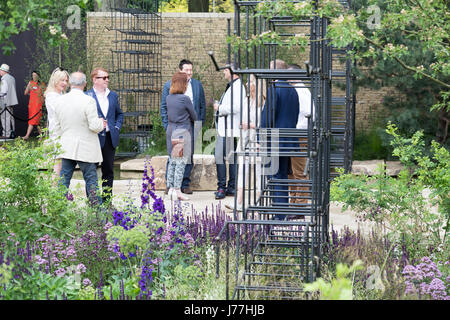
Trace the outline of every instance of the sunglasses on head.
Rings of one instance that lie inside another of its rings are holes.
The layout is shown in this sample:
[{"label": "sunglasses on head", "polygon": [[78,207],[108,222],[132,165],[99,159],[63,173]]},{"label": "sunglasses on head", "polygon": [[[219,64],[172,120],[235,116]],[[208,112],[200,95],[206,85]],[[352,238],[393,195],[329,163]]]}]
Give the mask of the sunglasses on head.
[{"label": "sunglasses on head", "polygon": [[103,79],[105,82],[107,78],[109,81],[109,76],[104,76],[102,77],[96,77],[96,79]]},{"label": "sunglasses on head", "polygon": [[55,68],[52,72],[52,76],[55,72],[59,71],[63,72],[65,72],[63,71],[68,72],[68,70],[61,67],[59,67]]}]

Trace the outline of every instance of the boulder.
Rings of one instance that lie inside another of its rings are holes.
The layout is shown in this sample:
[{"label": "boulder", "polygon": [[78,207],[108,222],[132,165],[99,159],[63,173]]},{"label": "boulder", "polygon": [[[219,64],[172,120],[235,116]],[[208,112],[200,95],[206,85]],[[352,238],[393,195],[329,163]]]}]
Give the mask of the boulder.
[{"label": "boulder", "polygon": [[379,166],[381,165],[385,166],[385,161],[383,160],[369,160],[367,161],[353,161],[352,166],[352,173],[357,175],[364,174],[369,176],[373,176],[374,175],[379,174]]},{"label": "boulder", "polygon": [[390,176],[398,176],[399,172],[405,168],[403,164],[399,161],[386,161],[386,174]]},{"label": "boulder", "polygon": [[[128,160],[120,164],[120,177],[128,179],[141,179],[145,168],[145,162],[148,161],[148,163],[153,168],[155,177],[154,181],[156,190],[165,190],[166,186],[165,175],[168,156],[156,156],[152,157]],[[210,155],[194,154],[193,160],[194,166],[191,172],[191,182],[190,186],[193,191],[202,191],[217,190],[217,179],[214,155]]]}]

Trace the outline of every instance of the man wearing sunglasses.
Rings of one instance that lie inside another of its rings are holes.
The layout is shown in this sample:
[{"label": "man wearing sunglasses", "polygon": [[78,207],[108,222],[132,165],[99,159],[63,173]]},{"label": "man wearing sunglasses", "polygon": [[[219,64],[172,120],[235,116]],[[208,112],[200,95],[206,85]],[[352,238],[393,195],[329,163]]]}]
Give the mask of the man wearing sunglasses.
[{"label": "man wearing sunglasses", "polygon": [[102,202],[109,201],[112,194],[114,175],[114,166],[115,150],[119,143],[119,135],[123,121],[123,113],[120,107],[118,94],[108,89],[109,77],[107,70],[100,68],[95,68],[90,74],[93,84],[93,88],[87,91],[86,93],[95,99],[97,104],[97,109],[99,117],[107,120],[107,124],[106,129],[99,133],[99,137],[103,160],[101,167],[102,175]]}]

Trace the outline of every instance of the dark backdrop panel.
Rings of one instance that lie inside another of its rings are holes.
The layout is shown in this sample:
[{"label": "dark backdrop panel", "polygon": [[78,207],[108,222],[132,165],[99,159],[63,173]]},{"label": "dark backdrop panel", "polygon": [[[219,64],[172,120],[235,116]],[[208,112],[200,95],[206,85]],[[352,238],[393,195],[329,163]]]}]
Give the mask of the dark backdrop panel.
[{"label": "dark backdrop panel", "polygon": [[26,31],[12,38],[16,48],[15,52],[8,56],[4,55],[0,47],[0,64],[7,63],[10,67],[10,74],[16,79],[16,88],[19,105],[14,109],[16,135],[21,136],[25,136],[28,124],[27,122],[28,116],[28,107],[29,95],[25,96],[24,93],[26,85],[31,78],[31,71],[27,61],[32,61],[32,55],[35,48],[35,36],[33,31]]}]

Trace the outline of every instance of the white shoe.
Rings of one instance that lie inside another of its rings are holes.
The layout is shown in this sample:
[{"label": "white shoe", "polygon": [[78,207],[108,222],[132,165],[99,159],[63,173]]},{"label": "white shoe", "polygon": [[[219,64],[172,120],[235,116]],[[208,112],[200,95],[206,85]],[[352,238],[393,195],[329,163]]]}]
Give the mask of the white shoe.
[{"label": "white shoe", "polygon": [[[233,210],[234,212],[234,205],[231,205],[225,204],[225,207],[230,210]],[[241,212],[242,212],[242,205],[239,205],[238,203],[236,210],[236,211]]]},{"label": "white shoe", "polygon": [[169,199],[172,200],[176,200],[176,194],[175,190],[176,189],[170,188],[168,192]]},{"label": "white shoe", "polygon": [[188,197],[184,196],[180,189],[174,189],[173,194],[175,199],[183,201],[188,201],[189,199]]}]

